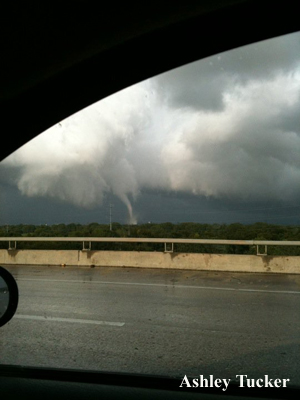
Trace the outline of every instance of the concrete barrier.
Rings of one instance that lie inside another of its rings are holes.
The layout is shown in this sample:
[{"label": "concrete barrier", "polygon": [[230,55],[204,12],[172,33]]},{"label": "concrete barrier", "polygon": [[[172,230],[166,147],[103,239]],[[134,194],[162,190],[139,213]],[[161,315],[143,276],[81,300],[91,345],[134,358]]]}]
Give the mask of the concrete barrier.
[{"label": "concrete barrier", "polygon": [[300,274],[300,256],[269,256],[214,254],[186,253],[141,252],[131,251],[124,252],[120,251],[87,251],[65,250],[0,250],[0,264],[5,265],[48,265],[93,266],[130,267],[145,268],[158,268],[197,270],[244,272],[256,272],[287,273]]},{"label": "concrete barrier", "polygon": [[6,264],[33,265],[59,265],[63,264],[70,265],[78,265],[78,251],[68,250],[0,250],[0,263],[4,265]]}]

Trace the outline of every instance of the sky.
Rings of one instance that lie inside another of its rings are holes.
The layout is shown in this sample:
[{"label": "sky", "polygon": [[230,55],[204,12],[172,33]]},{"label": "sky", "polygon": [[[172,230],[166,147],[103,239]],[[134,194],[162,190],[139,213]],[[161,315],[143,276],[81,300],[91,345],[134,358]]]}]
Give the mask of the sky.
[{"label": "sky", "polygon": [[242,223],[266,222],[280,224],[300,224],[300,33],[295,33],[216,55],[173,70],[137,84],[104,99],[58,123],[16,151],[0,163],[0,225],[26,223],[39,224],[109,222],[110,216],[114,222],[127,223],[163,222]]}]

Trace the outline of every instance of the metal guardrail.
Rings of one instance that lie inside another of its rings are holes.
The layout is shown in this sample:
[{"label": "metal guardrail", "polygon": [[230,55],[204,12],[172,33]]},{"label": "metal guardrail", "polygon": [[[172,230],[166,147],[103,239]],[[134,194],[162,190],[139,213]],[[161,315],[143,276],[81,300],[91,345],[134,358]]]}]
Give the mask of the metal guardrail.
[{"label": "metal guardrail", "polygon": [[[300,246],[300,241],[280,241],[258,240],[238,240],[216,239],[197,239],[163,238],[142,238],[108,237],[0,237],[0,241],[4,241],[8,242],[8,250],[17,250],[17,242],[83,242],[83,251],[91,251],[92,242],[109,242],[140,243],[164,243],[165,248],[165,252],[174,252],[174,244],[200,244],[223,245],[257,246],[257,255],[267,255],[267,246]],[[261,254],[259,250],[260,246],[264,246],[264,252]],[[14,243],[14,247],[12,247],[11,243]],[[88,247],[84,246],[88,242]]]}]

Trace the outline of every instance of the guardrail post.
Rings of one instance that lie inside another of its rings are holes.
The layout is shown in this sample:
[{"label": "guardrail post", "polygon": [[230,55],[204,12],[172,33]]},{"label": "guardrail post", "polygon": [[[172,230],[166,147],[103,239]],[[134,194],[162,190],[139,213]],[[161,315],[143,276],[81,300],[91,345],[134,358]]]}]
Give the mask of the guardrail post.
[{"label": "guardrail post", "polygon": [[87,248],[85,247],[85,243],[83,240],[83,247],[82,251],[91,251],[91,241],[87,242],[89,243],[89,247]]},{"label": "guardrail post", "polygon": [[164,252],[173,253],[174,249],[174,243],[171,243],[171,249],[168,249],[168,248],[167,244],[169,243],[165,243],[164,242],[165,248]]},{"label": "guardrail post", "polygon": [[259,250],[259,245],[256,245],[257,249],[257,255],[263,256],[267,256],[267,245],[263,246],[265,247],[265,249],[264,253],[260,253]]},{"label": "guardrail post", "polygon": [[9,246],[8,250],[16,250],[17,246],[17,242],[15,240],[14,243],[15,243],[14,247],[11,247],[11,241],[9,241]]}]

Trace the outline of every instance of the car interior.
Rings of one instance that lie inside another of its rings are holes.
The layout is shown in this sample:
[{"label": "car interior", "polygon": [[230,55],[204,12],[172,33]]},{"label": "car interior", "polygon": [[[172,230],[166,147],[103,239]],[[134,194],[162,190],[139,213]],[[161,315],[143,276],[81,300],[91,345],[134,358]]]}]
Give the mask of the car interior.
[{"label": "car interior", "polygon": [[[193,0],[165,2],[137,2],[107,3],[89,0],[57,1],[17,0],[1,6],[1,75],[0,106],[2,139],[1,156],[2,160],[33,138],[58,122],[93,103],[138,82],[183,65],[230,49],[297,31],[300,27],[298,4],[292,1],[246,0]],[[19,366],[2,364],[0,355],[0,392],[3,399],[49,399],[150,398],[192,398],[217,399],[225,396],[230,399],[264,398],[279,399],[299,397],[299,387],[278,388],[241,388],[234,384],[225,392],[210,388],[194,388],[180,387],[182,377],[159,376],[127,373]],[[12,314],[17,306],[17,288],[14,288]]]}]

